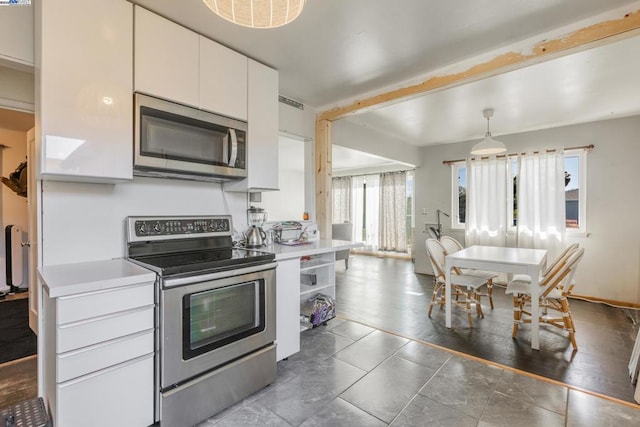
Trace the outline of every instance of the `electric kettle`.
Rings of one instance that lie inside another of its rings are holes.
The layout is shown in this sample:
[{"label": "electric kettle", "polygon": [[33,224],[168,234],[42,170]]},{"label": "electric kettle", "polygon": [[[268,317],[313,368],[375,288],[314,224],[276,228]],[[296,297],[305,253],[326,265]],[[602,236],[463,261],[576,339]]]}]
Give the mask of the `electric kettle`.
[{"label": "electric kettle", "polygon": [[245,239],[245,247],[250,248],[256,248],[264,246],[266,238],[266,233],[259,227],[252,225],[245,234],[246,238]]}]

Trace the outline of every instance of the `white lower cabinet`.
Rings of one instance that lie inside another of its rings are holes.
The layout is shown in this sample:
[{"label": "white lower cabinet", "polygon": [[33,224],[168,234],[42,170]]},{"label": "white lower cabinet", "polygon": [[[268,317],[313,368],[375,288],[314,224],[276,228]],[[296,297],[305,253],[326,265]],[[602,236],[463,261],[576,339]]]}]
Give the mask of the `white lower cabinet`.
[{"label": "white lower cabinet", "polygon": [[289,260],[278,261],[278,266],[276,270],[276,281],[277,285],[276,298],[276,305],[277,315],[276,319],[277,361],[281,360],[300,351],[300,337],[299,318],[300,314],[299,295],[299,283],[300,267],[299,258],[287,259]]},{"label": "white lower cabinet", "polygon": [[55,426],[74,427],[148,426],[154,424],[154,328],[155,286],[153,281],[113,288],[50,298],[48,289],[44,288],[43,303],[43,318],[46,337],[42,354],[44,358],[44,394]]},{"label": "white lower cabinet", "polygon": [[153,392],[154,382],[153,371],[154,363],[153,354],[147,355],[73,380],[58,384],[56,388],[58,413],[55,426],[82,426],[103,427],[124,426],[141,427],[153,424]]}]

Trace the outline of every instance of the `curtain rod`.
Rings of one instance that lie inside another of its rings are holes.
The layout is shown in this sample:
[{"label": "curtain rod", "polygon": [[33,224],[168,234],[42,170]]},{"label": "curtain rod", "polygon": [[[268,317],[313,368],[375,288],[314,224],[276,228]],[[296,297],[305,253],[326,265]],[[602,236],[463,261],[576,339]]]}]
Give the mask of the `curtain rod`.
[{"label": "curtain rod", "polygon": [[[588,145],[564,148],[565,151],[572,150],[576,150],[580,149],[588,151],[592,150],[595,146],[592,144]],[[515,153],[511,154],[506,154],[494,156],[497,158],[511,157],[516,156],[520,154],[524,155],[527,153]],[[461,162],[467,159],[458,159],[456,160],[444,160],[442,163],[445,165]],[[549,149],[545,151],[549,153],[557,151],[556,149]],[[540,153],[540,151],[535,151],[532,153],[536,154]],[[490,157],[480,157],[480,159],[487,159]]]}]

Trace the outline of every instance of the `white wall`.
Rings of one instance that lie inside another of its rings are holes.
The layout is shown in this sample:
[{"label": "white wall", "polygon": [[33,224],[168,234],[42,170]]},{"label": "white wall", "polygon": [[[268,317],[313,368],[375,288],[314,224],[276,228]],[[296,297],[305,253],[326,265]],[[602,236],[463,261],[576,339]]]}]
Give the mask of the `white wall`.
[{"label": "white wall", "polygon": [[221,184],[187,181],[136,177],[132,183],[112,185],[103,184],[70,183],[50,181],[43,181],[42,210],[42,263],[46,265],[125,257],[125,237],[124,220],[127,215],[192,215],[233,214],[234,228],[243,230],[246,223],[247,193],[221,192]]},{"label": "white wall", "polygon": [[389,159],[409,164],[418,166],[422,158],[420,148],[382,134],[365,127],[358,125],[347,120],[339,120],[333,123],[332,132],[332,141],[334,145],[345,147],[372,154]]},{"label": "white wall", "polygon": [[304,139],[315,139],[315,125],[316,111],[313,107],[306,106],[301,110],[279,102],[279,130],[282,132],[300,137]]},{"label": "white wall", "polygon": [[7,67],[0,66],[0,107],[30,112],[35,111],[34,100],[34,75],[30,72],[22,71]]},{"label": "white wall", "polygon": [[[556,146],[567,147],[594,144],[596,148],[587,155],[587,230],[590,236],[568,238],[568,243],[578,242],[585,250],[585,257],[576,275],[577,283],[576,294],[632,303],[640,303],[640,224],[637,213],[640,209],[640,200],[638,186],[640,182],[640,115],[627,118],[617,119],[518,134],[500,136],[499,140],[506,144],[509,153]],[[420,232],[425,222],[435,222],[435,209],[441,209],[450,214],[451,206],[451,167],[442,164],[443,160],[465,159],[476,140],[461,143],[422,148],[422,167],[416,168],[416,272],[430,273],[425,246],[426,234]],[[464,241],[464,231],[449,231],[450,221],[446,216],[443,222],[446,233]],[[428,215],[420,214],[422,208],[427,208]]]},{"label": "white wall", "polygon": [[280,191],[274,192],[262,192],[262,206],[268,213],[269,221],[294,220],[301,220],[305,209],[305,202],[304,198],[305,190],[305,179],[304,172],[300,171],[281,169],[279,175]]},{"label": "white wall", "polygon": [[[5,238],[4,230],[7,225],[15,225],[21,228],[24,234],[28,232],[28,221],[27,198],[19,196],[5,185],[0,183],[1,188],[0,193],[1,200],[0,235],[1,233],[0,244],[0,288],[6,286],[5,263],[6,258],[5,249]],[[7,177],[15,170],[18,165],[26,159],[26,133],[4,129],[0,129],[0,143],[10,147],[0,152],[1,162],[1,172],[2,176]],[[27,286],[27,265],[26,258],[23,267],[23,274],[24,280],[22,287]],[[22,240],[26,240],[26,234]],[[13,285],[21,285],[18,282]],[[24,254],[26,257],[26,250]]]},{"label": "white wall", "polygon": [[[304,110],[297,109],[286,104],[279,103],[279,128],[280,132],[289,136],[294,136],[305,141],[304,170],[304,187],[301,194],[304,199],[302,211],[310,212],[311,220],[315,220],[315,152],[314,148],[315,132],[315,123],[317,111],[312,107],[305,105]],[[288,188],[290,188],[290,184],[283,183],[281,176],[280,180],[281,194]],[[276,196],[269,196],[273,199],[285,197],[280,195]],[[279,165],[283,165],[283,160],[281,157]],[[300,191],[296,187],[295,191]]]}]

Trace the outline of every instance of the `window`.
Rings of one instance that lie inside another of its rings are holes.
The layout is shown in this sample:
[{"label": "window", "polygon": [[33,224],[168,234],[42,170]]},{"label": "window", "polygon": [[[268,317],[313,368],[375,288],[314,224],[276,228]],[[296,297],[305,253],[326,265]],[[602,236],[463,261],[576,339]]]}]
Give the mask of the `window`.
[{"label": "window", "polygon": [[[414,215],[413,209],[415,173],[411,170],[392,174],[398,174],[397,181],[383,179],[387,174],[373,174],[338,177],[333,177],[332,190],[334,207],[333,214],[333,222],[341,222],[336,219],[337,213],[348,210],[350,219],[354,226],[354,240],[360,240],[364,242],[364,249],[368,251],[377,251],[383,245],[394,245],[392,250],[402,252],[410,251],[413,244]],[[341,197],[341,192],[349,192],[348,196]],[[345,205],[350,203],[349,208]]]},{"label": "window", "polygon": [[[565,191],[566,225],[568,233],[586,233],[586,150],[567,150],[565,154]],[[467,171],[465,162],[452,163],[452,211],[454,215],[452,219],[452,229],[464,229],[465,224],[467,178]],[[517,226],[517,192],[515,183],[517,178],[517,161],[514,157],[511,165],[512,169],[511,178],[513,182],[513,192],[512,196],[513,202],[508,205],[512,208],[508,214],[511,219],[510,223]]]},{"label": "window", "polygon": [[465,225],[466,201],[467,179],[467,170],[465,162],[452,163],[452,218],[451,220],[453,229],[464,229]]}]

